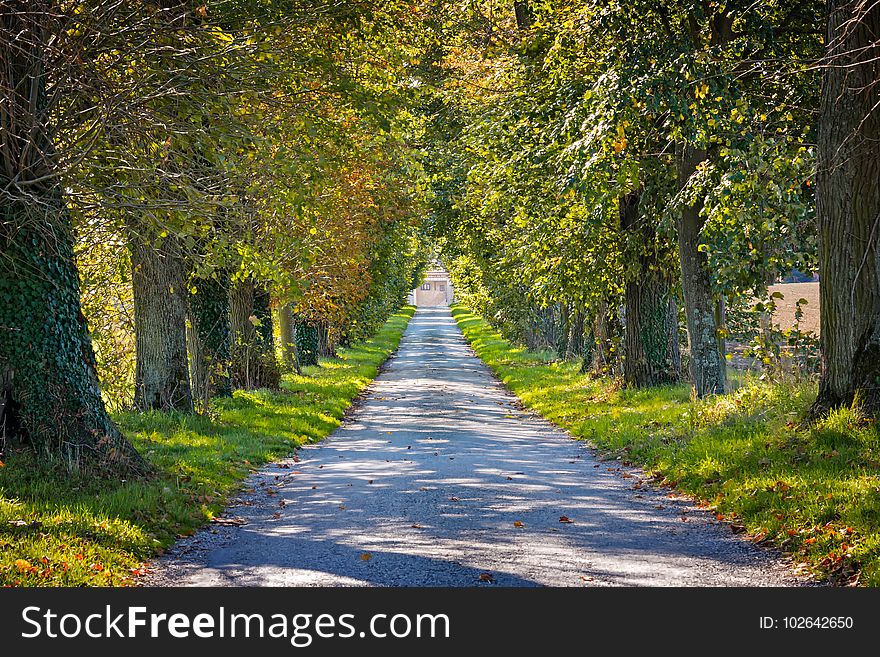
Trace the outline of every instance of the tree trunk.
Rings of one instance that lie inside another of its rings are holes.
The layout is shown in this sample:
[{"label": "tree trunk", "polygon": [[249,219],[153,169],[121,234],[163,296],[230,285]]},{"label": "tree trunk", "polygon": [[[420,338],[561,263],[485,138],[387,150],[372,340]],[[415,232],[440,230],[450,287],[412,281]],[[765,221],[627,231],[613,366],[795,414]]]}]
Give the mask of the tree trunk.
[{"label": "tree trunk", "polygon": [[604,301],[599,306],[593,319],[589,353],[589,366],[581,370],[590,369],[595,375],[614,375],[618,369],[618,361],[615,344],[620,328],[617,314],[611,305]]},{"label": "tree trunk", "polygon": [[715,297],[714,306],[714,316],[716,327],[716,337],[718,352],[722,363],[726,364],[726,335],[727,307],[724,295]]},{"label": "tree trunk", "polygon": [[555,343],[556,352],[558,357],[564,359],[568,352],[569,346],[570,320],[570,308],[565,304],[558,304],[558,330]]},{"label": "tree trunk", "polygon": [[581,307],[573,311],[572,318],[570,322],[570,328],[568,340],[566,358],[573,358],[582,356],[584,351],[584,345],[585,313]]},{"label": "tree trunk", "polygon": [[513,4],[517,27],[520,30],[525,30],[530,28],[532,23],[532,13],[528,2],[523,0],[515,0]]},{"label": "tree trunk", "polygon": [[[692,204],[683,207],[677,225],[682,287],[687,323],[690,352],[690,372],[697,395],[701,397],[708,394],[722,394],[725,389],[725,364],[718,347],[718,337],[715,319],[715,307],[711,287],[711,277],[706,254],[699,249],[700,235],[705,220],[701,217],[702,202],[698,200]],[[678,179],[680,188],[684,187],[697,168],[707,157],[707,153],[686,143],[678,143],[677,148]]]},{"label": "tree trunk", "polygon": [[296,337],[295,332],[296,328],[294,316],[291,304],[287,303],[281,306],[278,313],[279,319],[279,338],[281,343],[283,363],[283,367],[287,372],[294,371],[298,374],[302,374],[302,372],[296,342]]},{"label": "tree trunk", "polygon": [[256,383],[257,387],[275,389],[280,388],[280,369],[278,365],[275,346],[273,321],[271,309],[271,294],[265,287],[255,284],[253,297],[254,305],[256,348],[256,357],[259,367]]},{"label": "tree trunk", "polygon": [[136,220],[129,227],[132,238],[129,244],[132,261],[132,282],[136,347],[136,364],[134,405],[140,410],[177,410],[192,413],[193,405],[189,376],[186,334],[187,302],[187,289],[186,282],[187,266],[174,237],[155,240],[151,230]]},{"label": "tree trunk", "polygon": [[321,321],[317,323],[318,349],[318,356],[326,358],[335,356],[335,351],[334,346],[331,341],[330,329],[329,324],[325,321]]},{"label": "tree trunk", "polygon": [[248,277],[232,284],[229,291],[231,343],[231,365],[230,369],[233,387],[237,389],[249,389],[253,388],[252,382],[254,377],[251,351],[255,333],[253,321],[253,279]]},{"label": "tree trunk", "polygon": [[866,412],[877,414],[880,410],[880,225],[880,57],[880,5],[852,0],[828,0],[826,69],[825,69],[820,109],[816,180],[819,247],[821,350],[822,371],[818,398],[813,409],[814,417],[835,406],[856,401]]},{"label": "tree trunk", "polygon": [[224,397],[231,395],[231,383],[229,370],[231,338],[229,314],[228,278],[223,271],[217,273],[219,278],[194,279],[192,283],[195,289],[189,299],[189,324],[187,332],[187,341],[189,350],[193,397],[200,411],[207,411],[209,399],[219,396]]},{"label": "tree trunk", "polygon": [[296,346],[300,359],[301,366],[317,366],[319,362],[318,360],[319,344],[318,326],[314,323],[298,317],[295,323],[295,330]]},{"label": "tree trunk", "polygon": [[270,297],[267,291],[255,285],[253,278],[249,277],[234,284],[230,290],[230,321],[232,336],[232,380],[235,387],[241,389],[271,388],[278,389],[280,382],[280,375],[274,350],[274,342],[270,303]]},{"label": "tree trunk", "polygon": [[678,308],[675,294],[670,291],[668,302],[669,332],[667,336],[668,344],[668,350],[671,360],[671,370],[672,382],[677,382],[682,380],[682,370],[681,353],[679,335],[679,321]]},{"label": "tree trunk", "polygon": [[116,475],[150,469],[110,420],[101,397],[91,340],[80,305],[80,286],[74,259],[72,222],[64,201],[61,178],[54,175],[54,156],[45,86],[45,43],[55,28],[49,2],[7,2],[0,9],[0,31],[9,38],[0,40],[0,150],[0,189],[4,190],[0,203],[0,410],[3,435],[18,442],[28,441],[37,450],[53,460],[61,460],[70,469],[86,468]]},{"label": "tree trunk", "polygon": [[639,388],[676,382],[680,376],[680,358],[677,346],[678,319],[669,279],[663,275],[663,267],[655,251],[656,235],[653,224],[639,216],[640,192],[634,191],[620,199],[620,224],[622,230],[631,232],[638,249],[635,275],[629,275],[625,283],[624,380],[626,385]]}]

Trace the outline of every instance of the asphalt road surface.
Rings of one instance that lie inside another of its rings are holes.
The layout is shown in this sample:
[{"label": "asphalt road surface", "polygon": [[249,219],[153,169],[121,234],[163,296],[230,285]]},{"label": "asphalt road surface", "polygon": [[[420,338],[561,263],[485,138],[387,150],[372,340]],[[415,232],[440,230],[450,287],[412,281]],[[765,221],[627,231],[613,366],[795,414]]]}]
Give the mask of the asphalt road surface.
[{"label": "asphalt road surface", "polygon": [[589,446],[524,410],[473,353],[446,308],[421,308],[409,324],[397,352],[342,427],[323,442],[298,450],[297,457],[271,466],[250,479],[249,488],[223,515],[243,524],[212,527],[178,543],[156,563],[146,582],[153,585],[214,586],[776,586],[802,583],[774,552],[755,546],[685,500],[669,498],[668,490],[652,488],[640,471],[596,458]]}]

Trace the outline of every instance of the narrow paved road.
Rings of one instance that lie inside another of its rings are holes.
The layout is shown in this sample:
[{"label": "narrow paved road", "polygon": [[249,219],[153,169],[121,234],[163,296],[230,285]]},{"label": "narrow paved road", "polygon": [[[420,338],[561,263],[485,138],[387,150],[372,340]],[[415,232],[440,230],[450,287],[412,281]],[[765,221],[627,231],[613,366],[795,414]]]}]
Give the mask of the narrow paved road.
[{"label": "narrow paved road", "polygon": [[420,309],[407,329],[398,351],[348,422],[323,443],[300,449],[298,459],[277,463],[252,479],[253,491],[226,512],[246,522],[240,526],[216,527],[181,542],[157,563],[149,583],[163,585],[326,585],[431,586],[784,585],[798,583],[775,555],[743,540],[705,513],[646,485],[638,489],[639,471],[596,460],[587,446],[546,422],[522,410],[465,343],[447,308]]}]

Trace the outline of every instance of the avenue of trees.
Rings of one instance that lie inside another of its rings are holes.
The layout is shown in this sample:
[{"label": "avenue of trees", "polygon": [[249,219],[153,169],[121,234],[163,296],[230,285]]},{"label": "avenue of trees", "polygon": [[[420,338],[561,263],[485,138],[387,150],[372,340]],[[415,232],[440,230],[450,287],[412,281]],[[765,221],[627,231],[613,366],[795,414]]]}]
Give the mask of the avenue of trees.
[{"label": "avenue of trees", "polygon": [[[821,384],[814,414],[855,400],[867,413],[880,410],[880,247],[880,141],[880,2],[776,0],[770,2],[630,0],[552,0],[474,5],[458,19],[437,27],[448,47],[437,56],[435,109],[429,129],[437,153],[427,167],[432,177],[431,231],[441,240],[461,298],[492,321],[504,335],[530,347],[583,358],[585,369],[621,374],[627,385],[641,387],[689,379],[699,396],[725,392],[728,316],[760,318],[761,312],[748,312],[755,300],[767,299],[767,285],[794,271],[817,271],[821,279]],[[688,347],[687,367],[683,368],[680,344]]]},{"label": "avenue of trees", "polygon": [[344,342],[369,336],[402,303],[426,257],[417,239],[419,165],[403,140],[411,128],[405,72],[413,53],[407,42],[409,6],[385,2],[312,3],[281,0],[1,0],[0,7],[0,413],[4,442],[25,443],[72,468],[96,465],[111,471],[142,470],[146,466],[108,416],[107,406],[192,412],[207,409],[209,399],[237,388],[278,387],[282,369],[312,364]]},{"label": "avenue of trees", "polygon": [[796,269],[821,276],[821,378],[814,413],[854,401],[868,413],[880,412],[880,7],[878,0],[684,0],[460,0],[339,0],[0,0],[0,428],[4,441],[24,443],[72,468],[96,465],[114,473],[147,468],[113,423],[107,407],[205,412],[211,399],[244,388],[278,388],[281,376],[374,331],[404,300],[436,247],[453,275],[458,296],[517,342],[583,359],[584,369],[621,373],[627,385],[639,387],[690,380],[699,396],[725,392],[728,319],[765,294],[768,284]]}]

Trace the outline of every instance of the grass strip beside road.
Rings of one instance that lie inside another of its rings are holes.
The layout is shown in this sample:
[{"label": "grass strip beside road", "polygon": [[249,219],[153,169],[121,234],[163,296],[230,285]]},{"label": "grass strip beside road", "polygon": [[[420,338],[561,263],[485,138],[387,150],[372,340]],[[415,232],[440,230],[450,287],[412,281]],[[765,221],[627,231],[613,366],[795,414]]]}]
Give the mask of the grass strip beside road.
[{"label": "grass strip beside road", "polygon": [[231,495],[241,489],[244,479],[258,466],[290,455],[299,445],[323,439],[340,424],[344,411],[377,374],[380,366],[395,349],[415,309],[407,306],[391,318],[370,341],[339,350],[337,358],[323,359],[319,367],[306,367],[303,376],[285,375],[281,391],[237,391],[232,398],[214,400],[211,417],[173,413],[119,413],[115,418],[128,438],[156,469],[156,477],[129,481],[101,480],[70,474],[61,468],[47,466],[26,449],[5,453],[0,470],[0,584],[8,586],[116,586],[133,584],[144,571],[143,563],[182,536],[191,534],[221,512]]},{"label": "grass strip beside road", "polygon": [[736,379],[733,393],[702,400],[692,398],[689,384],[638,390],[621,388],[618,382],[580,374],[580,362],[554,360],[550,354],[533,353],[509,344],[482,318],[457,305],[452,314],[474,350],[525,405],[599,449],[605,459],[641,466],[657,481],[689,495],[757,543],[770,543],[795,556],[800,568],[838,584],[880,585],[880,435],[877,424],[848,408],[838,409],[817,425],[805,426],[803,421],[816,392],[815,383],[767,383],[753,376]]}]

